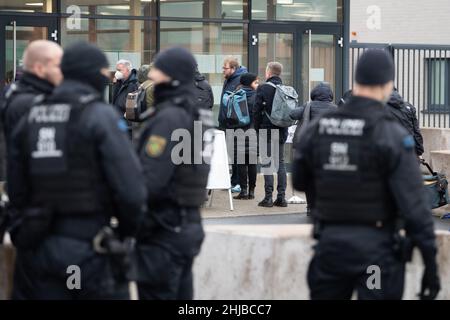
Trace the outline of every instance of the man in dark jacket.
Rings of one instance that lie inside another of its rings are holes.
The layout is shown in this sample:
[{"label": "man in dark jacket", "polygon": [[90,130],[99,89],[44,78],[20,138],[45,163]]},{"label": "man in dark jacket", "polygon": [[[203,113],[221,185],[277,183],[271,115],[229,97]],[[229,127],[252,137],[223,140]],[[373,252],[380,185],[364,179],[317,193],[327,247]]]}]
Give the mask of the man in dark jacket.
[{"label": "man in dark jacket", "polygon": [[107,236],[95,243],[113,217],[118,221],[117,240],[134,237],[145,213],[145,199],[146,193],[141,166],[126,136],[126,124],[103,100],[104,91],[109,81],[108,61],[105,55],[93,45],[81,41],[66,48],[61,65],[64,81],[51,95],[38,104],[31,105],[29,113],[21,118],[11,138],[11,158],[14,164],[8,173],[9,193],[13,219],[11,237],[18,250],[14,278],[13,299],[129,299],[126,263],[120,253],[109,250]]},{"label": "man in dark jacket", "polygon": [[[42,40],[38,40],[29,44],[23,55],[24,71],[20,79],[16,78],[16,82],[11,84],[6,92],[2,106],[1,115],[3,127],[4,141],[4,152],[2,152],[2,160],[8,157],[8,148],[10,137],[15,127],[21,118],[29,109],[34,98],[39,95],[49,95],[53,90],[62,80],[62,74],[59,66],[62,58],[63,52],[60,46],[52,41]],[[6,163],[0,164],[1,180],[5,180]]]},{"label": "man in dark jacket", "polygon": [[11,85],[5,96],[5,103],[2,110],[2,117],[4,121],[4,131],[6,139],[8,139],[21,117],[29,110],[32,100],[38,95],[42,94],[47,95],[51,94],[53,90],[62,80],[62,74],[59,67],[63,53],[61,47],[57,44],[53,42],[45,40],[40,40],[30,43],[24,53],[23,59],[24,67],[24,71],[23,75],[19,81]]},{"label": "man in dark jacket", "polygon": [[414,153],[414,139],[386,111],[384,105],[392,92],[395,69],[392,57],[383,50],[370,49],[363,53],[356,68],[353,96],[341,107],[324,115],[310,124],[295,150],[292,175],[294,189],[302,191],[314,189],[313,217],[315,226],[313,235],[317,240],[307,276],[311,299],[330,300],[350,299],[356,290],[359,299],[401,299],[403,294],[406,262],[410,260],[411,246],[417,246],[421,253],[425,267],[420,295],[420,299],[435,299],[440,290],[440,282],[436,255],[437,251],[432,215],[427,206],[419,166]]},{"label": "man in dark jacket", "polygon": [[221,96],[220,104],[219,117],[218,115],[219,127],[221,129],[227,129],[226,120],[226,106],[223,101],[223,96],[227,91],[234,92],[240,83],[240,75],[247,73],[246,67],[240,66],[238,60],[234,57],[229,57],[224,60],[223,67],[223,72],[225,79]]},{"label": "man in dark jacket", "polygon": [[205,76],[199,72],[198,67],[197,67],[194,80],[195,88],[196,88],[195,93],[195,103],[197,106],[199,108],[211,110],[214,105],[214,98],[213,94],[212,89]]},{"label": "man in dark jacket", "polygon": [[[140,299],[180,299],[187,300],[193,298],[192,266],[195,257],[199,252],[204,236],[201,220],[200,207],[206,198],[206,187],[209,171],[209,165],[205,163],[193,163],[192,158],[175,159],[180,152],[174,149],[183,143],[183,150],[194,146],[184,138],[182,143],[172,140],[172,134],[176,131],[189,132],[193,138],[195,121],[199,121],[205,125],[207,121],[200,116],[209,114],[208,123],[213,126],[212,111],[197,108],[193,103],[195,60],[191,53],[184,49],[175,47],[162,51],[156,56],[150,77],[154,82],[155,111],[151,114],[147,114],[138,147],[138,151],[144,170],[144,175],[148,192],[147,200],[149,211],[139,233],[137,250],[138,266],[138,285]],[[194,148],[194,161],[202,156],[203,148]]]},{"label": "man in dark jacket", "polygon": [[[337,107],[333,102],[334,97],[333,92],[329,84],[323,83],[319,83],[311,92],[310,117],[310,121],[329,111],[333,110]],[[307,103],[299,108],[294,109],[289,116],[294,120],[302,120]]]},{"label": "man in dark jacket", "polygon": [[423,143],[423,138],[421,134],[418,122],[416,115],[416,109],[412,105],[405,101],[403,99],[395,88],[387,104],[387,109],[399,122],[413,137],[415,141],[415,149],[416,153],[419,157],[423,154],[424,150]]},{"label": "man in dark jacket", "polygon": [[[251,140],[253,130],[253,112],[256,96],[256,90],[258,86],[258,79],[256,74],[250,73],[246,73],[241,76],[240,81],[241,86],[237,88],[244,90],[246,95],[248,109],[250,117],[250,124],[240,129],[244,130],[241,133],[245,140],[243,145],[237,143],[235,146],[237,154],[238,166],[239,182],[241,189],[239,195],[235,196],[234,199],[242,200],[253,199],[255,198],[254,191],[256,186],[257,168],[256,166],[257,162],[257,142],[256,133]],[[249,133],[248,130],[252,130]]]},{"label": "man in dark jacket", "polygon": [[[268,157],[272,159],[276,158],[277,172],[277,199],[273,203],[272,195],[274,187],[274,181],[273,174],[264,174],[265,184],[265,198],[257,205],[264,207],[272,207],[273,205],[283,207],[287,207],[287,203],[285,199],[286,183],[286,170],[284,160],[284,148],[288,133],[288,128],[283,128],[273,125],[267,114],[271,114],[273,102],[276,90],[272,85],[267,83],[259,86],[257,90],[254,111],[254,124],[257,131],[261,129],[267,130],[267,141],[263,142],[259,141],[259,144],[263,143],[267,143]],[[282,84],[281,76],[283,65],[278,62],[269,62],[266,69],[266,82],[270,82],[274,85],[278,85]],[[279,130],[279,154],[273,157],[271,153],[272,146],[271,141],[272,140],[271,133],[272,129]]]},{"label": "man in dark jacket", "polygon": [[120,115],[123,117],[125,110],[126,106],[126,102],[128,94],[137,90],[139,86],[139,83],[137,77],[137,72],[132,66],[131,62],[127,60],[119,60],[116,65],[116,71],[114,79],[115,82],[113,88],[113,96],[112,103],[116,108]]},{"label": "man in dark jacket", "polygon": [[[223,74],[225,79],[221,96],[220,102],[219,115],[218,114],[219,129],[224,130],[228,129],[226,122],[226,106],[223,101],[223,97],[226,91],[234,92],[240,83],[240,75],[247,73],[247,68],[240,65],[236,57],[227,57],[223,63]],[[240,192],[239,179],[237,166],[236,159],[233,159],[232,170],[231,182],[232,188],[232,192]]]},{"label": "man in dark jacket", "polygon": [[[337,107],[333,102],[333,92],[331,88],[328,84],[324,83],[320,83],[311,91],[310,114],[310,120],[316,119],[327,112],[335,110]],[[302,121],[305,109],[308,104],[304,104],[302,107],[294,109],[289,116],[294,120]],[[308,191],[305,191],[306,196],[308,205],[307,206],[307,214],[309,217],[311,210],[309,203],[313,202],[312,195]]]}]

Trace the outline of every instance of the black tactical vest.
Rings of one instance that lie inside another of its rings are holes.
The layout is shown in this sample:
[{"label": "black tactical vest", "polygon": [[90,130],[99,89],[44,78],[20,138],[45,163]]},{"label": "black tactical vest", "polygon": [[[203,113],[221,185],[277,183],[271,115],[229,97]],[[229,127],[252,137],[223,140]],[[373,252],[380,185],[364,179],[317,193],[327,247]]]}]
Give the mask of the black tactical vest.
[{"label": "black tactical vest", "polygon": [[31,180],[31,205],[40,206],[52,209],[57,214],[89,214],[108,211],[112,209],[112,199],[110,191],[98,162],[96,147],[92,138],[80,130],[80,120],[84,110],[96,98],[93,96],[85,96],[80,98],[79,103],[72,104],[43,102],[35,104],[29,112],[25,138],[26,142],[30,180]]},{"label": "black tactical vest", "polygon": [[313,157],[315,192],[316,202],[315,200],[314,216],[325,222],[372,223],[389,220],[394,217],[396,212],[393,200],[388,192],[387,180],[383,171],[383,166],[374,147],[373,131],[378,121],[385,121],[391,118],[383,112],[379,112],[373,117],[359,117],[352,114],[347,114],[343,111],[337,111],[320,119],[313,140]]},{"label": "black tactical vest", "polygon": [[194,126],[197,126],[197,132],[201,130],[202,137],[208,129],[213,128],[212,111],[207,109],[197,109],[197,113],[193,116],[194,121],[193,125],[189,130],[191,134],[191,147],[192,155],[191,164],[181,164],[176,167],[174,178],[174,187],[176,199],[178,204],[183,207],[199,207],[205,202],[206,196],[206,189],[210,167],[209,163],[212,155],[212,136],[210,142],[202,142],[202,145],[197,148],[194,145]]},{"label": "black tactical vest", "polygon": [[[183,149],[191,147],[191,158],[189,163],[182,163],[177,165],[175,170],[173,179],[169,182],[170,186],[169,190],[172,190],[174,200],[179,207],[189,207],[198,208],[205,202],[206,196],[206,189],[210,166],[210,159],[212,155],[212,144],[213,146],[212,135],[210,142],[203,142],[203,136],[207,131],[206,136],[212,132],[206,130],[213,128],[214,124],[212,116],[212,111],[207,109],[201,109],[197,107],[193,107],[189,111],[192,124],[191,128],[186,128],[191,134],[191,146],[183,146]],[[188,103],[185,99],[178,101],[168,101],[156,106],[156,109],[167,108],[184,108],[184,106],[174,106],[174,104],[179,104]],[[201,133],[202,145],[194,147],[195,139],[194,127],[197,126],[197,133]],[[145,141],[141,140],[137,150],[141,151],[144,146]],[[149,117],[156,115],[152,114]]]}]

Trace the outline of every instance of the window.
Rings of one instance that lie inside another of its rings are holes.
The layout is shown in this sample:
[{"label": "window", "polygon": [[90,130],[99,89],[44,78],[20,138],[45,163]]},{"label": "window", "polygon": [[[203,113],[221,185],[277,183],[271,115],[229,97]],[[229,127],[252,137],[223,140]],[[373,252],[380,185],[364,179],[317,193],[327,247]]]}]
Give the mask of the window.
[{"label": "window", "polygon": [[89,15],[103,15],[107,16],[116,15],[143,16],[150,16],[156,14],[155,5],[156,1],[148,0],[62,0],[61,7],[62,12],[73,14],[74,12],[74,8],[79,7],[82,14]]},{"label": "window", "polygon": [[450,59],[446,58],[430,58],[428,62],[428,111],[434,113],[450,113]]},{"label": "window", "polygon": [[95,44],[106,53],[109,59],[111,71],[115,68],[115,62],[122,58],[132,61],[134,66],[138,67],[143,64],[149,64],[155,55],[156,46],[155,35],[156,29],[153,21],[104,19],[90,19],[82,18],[79,29],[74,29],[72,25],[67,24],[69,19],[62,19],[61,27],[62,31],[62,45],[65,46],[78,40],[84,40]]},{"label": "window", "polygon": [[205,75],[213,90],[215,106],[214,111],[217,112],[222,90],[224,80],[222,72],[223,60],[226,56],[231,55],[236,56],[242,65],[247,66],[248,61],[247,52],[247,25],[240,24],[226,23],[182,22],[176,22],[162,21],[160,25],[160,48],[162,49],[177,45],[182,46],[193,53],[198,63],[199,71]]},{"label": "window", "polygon": [[172,17],[195,18],[211,18],[234,19],[248,19],[248,0],[232,0],[228,1],[214,0],[192,0],[188,1],[172,0],[160,1],[160,13],[161,17]]},{"label": "window", "polygon": [[13,0],[15,1],[7,0],[0,0],[0,11],[11,11],[27,13],[40,12],[51,13],[53,8],[53,0]]},{"label": "window", "polygon": [[81,40],[96,44],[106,55],[110,64],[111,76],[115,70],[116,62],[120,59],[126,59],[131,61],[135,69],[138,69],[141,65],[150,63],[153,59],[156,52],[156,22],[152,21],[132,20],[102,19],[89,19],[83,18],[78,28],[74,28],[70,23],[70,19],[62,19],[61,26],[62,37],[61,38],[63,48],[71,43]]},{"label": "window", "polygon": [[306,21],[337,22],[342,22],[343,18],[343,0],[252,0],[252,19],[259,20],[283,20]]}]

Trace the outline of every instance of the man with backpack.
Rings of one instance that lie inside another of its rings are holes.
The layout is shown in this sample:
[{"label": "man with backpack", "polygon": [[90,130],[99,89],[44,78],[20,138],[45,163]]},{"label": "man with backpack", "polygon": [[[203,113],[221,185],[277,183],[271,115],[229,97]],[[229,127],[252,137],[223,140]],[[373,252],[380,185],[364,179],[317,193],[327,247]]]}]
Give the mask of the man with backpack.
[{"label": "man with backpack", "polygon": [[[287,207],[287,201],[285,200],[286,182],[287,179],[284,158],[284,148],[288,133],[288,126],[294,122],[291,120],[284,123],[276,122],[278,125],[274,124],[273,114],[272,109],[280,106],[273,103],[278,89],[282,84],[281,75],[283,67],[281,63],[277,62],[269,62],[266,69],[266,83],[259,86],[257,90],[255,104],[253,112],[255,129],[259,131],[263,129],[267,130],[267,141],[259,141],[259,149],[261,152],[261,143],[267,143],[267,156],[273,159],[271,152],[272,148],[272,141],[271,130],[279,130],[279,138],[277,142],[279,148],[278,157],[275,164],[277,168],[277,197],[275,202],[273,202],[272,195],[274,187],[274,179],[272,174],[264,174],[265,186],[265,198],[257,204],[262,207],[273,207],[271,206]],[[296,95],[295,91],[291,87],[292,95]],[[268,167],[266,163],[263,163],[262,168]],[[278,98],[276,103],[281,103]]]},{"label": "man with backpack", "polygon": [[[224,131],[229,128],[227,124],[226,113],[227,106],[224,104],[223,99],[224,95],[228,92],[234,92],[240,83],[240,76],[248,72],[246,67],[240,65],[238,59],[235,57],[231,56],[225,58],[222,66],[223,74],[225,79],[221,96],[219,113],[218,117],[219,129]],[[241,188],[239,184],[239,179],[236,160],[234,157],[234,162],[232,165],[232,175],[231,177],[232,191],[237,193],[241,191]]]}]

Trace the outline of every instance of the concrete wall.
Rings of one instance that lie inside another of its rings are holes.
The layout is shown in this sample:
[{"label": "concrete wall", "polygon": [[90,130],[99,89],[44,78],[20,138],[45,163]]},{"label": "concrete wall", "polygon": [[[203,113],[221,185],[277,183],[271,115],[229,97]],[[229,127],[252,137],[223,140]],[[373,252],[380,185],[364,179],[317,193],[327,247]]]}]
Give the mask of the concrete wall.
[{"label": "concrete wall", "polygon": [[424,140],[424,152],[423,156],[427,161],[432,162],[431,155],[431,151],[445,150],[450,149],[450,129],[426,128],[421,128],[421,132]]},{"label": "concrete wall", "polygon": [[[252,225],[242,226],[212,225],[206,227],[206,238],[200,255],[196,260],[194,268],[195,294],[195,299],[309,299],[309,292],[306,279],[306,272],[313,252],[312,247],[314,243],[310,236],[311,232],[311,225]],[[450,299],[450,232],[437,232],[437,238],[439,253],[438,259],[443,289],[438,298],[443,299]],[[407,265],[406,283],[404,299],[416,299],[419,291],[423,269],[420,254],[415,252],[413,262]]]},{"label": "concrete wall", "polygon": [[[423,44],[450,44],[450,24],[448,23],[450,10],[450,1],[446,0],[431,0],[427,1],[417,0],[398,1],[386,0],[350,0],[350,32],[356,32],[358,36],[350,38],[359,42],[382,43],[400,43]],[[380,10],[381,20],[380,29],[369,28],[367,24],[370,15],[367,12],[368,7],[373,5],[378,6]]]},{"label": "concrete wall", "polygon": [[0,300],[3,300],[9,298],[11,293],[12,287],[13,269],[15,256],[15,252],[12,246],[8,246],[0,245]]}]

